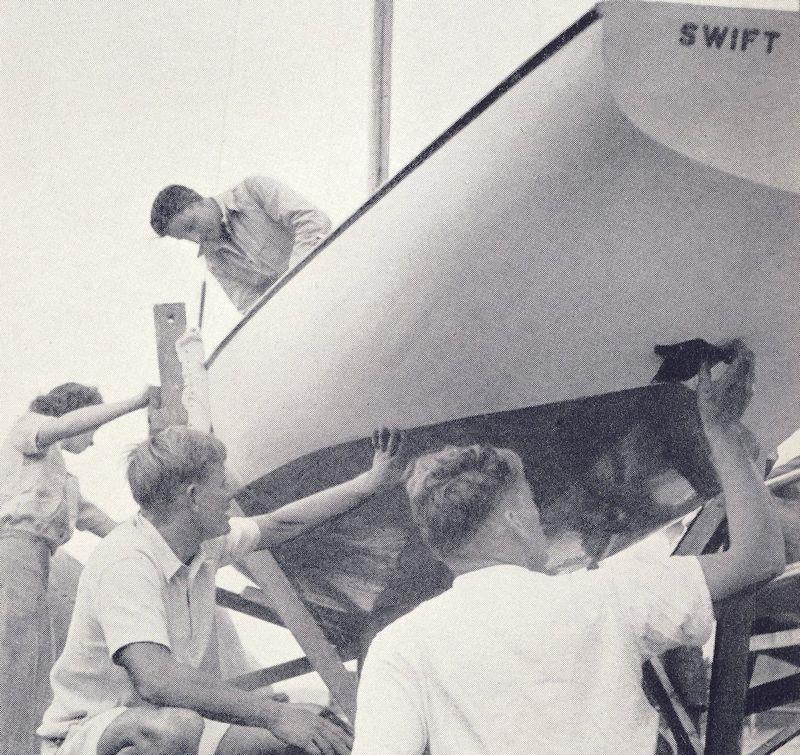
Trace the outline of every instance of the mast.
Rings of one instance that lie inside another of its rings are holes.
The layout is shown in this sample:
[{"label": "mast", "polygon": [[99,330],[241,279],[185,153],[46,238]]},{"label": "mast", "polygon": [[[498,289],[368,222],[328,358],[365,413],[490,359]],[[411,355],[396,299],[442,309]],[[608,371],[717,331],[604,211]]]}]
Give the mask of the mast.
[{"label": "mast", "polygon": [[371,89],[372,93],[369,145],[368,189],[371,195],[388,179],[390,128],[391,85],[391,54],[393,15],[393,0],[374,0]]}]

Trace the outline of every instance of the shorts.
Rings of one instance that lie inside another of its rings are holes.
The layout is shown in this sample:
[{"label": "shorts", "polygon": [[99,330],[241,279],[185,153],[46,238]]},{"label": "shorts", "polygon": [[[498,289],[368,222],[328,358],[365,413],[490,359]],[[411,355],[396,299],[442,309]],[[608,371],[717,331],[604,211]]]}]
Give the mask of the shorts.
[{"label": "shorts", "polygon": [[[41,755],[96,755],[99,741],[108,726],[122,713],[129,709],[125,707],[117,707],[101,713],[80,723],[72,724],[64,741],[42,740]],[[230,724],[204,718],[204,727],[198,750],[198,755],[213,755],[228,729]]]}]

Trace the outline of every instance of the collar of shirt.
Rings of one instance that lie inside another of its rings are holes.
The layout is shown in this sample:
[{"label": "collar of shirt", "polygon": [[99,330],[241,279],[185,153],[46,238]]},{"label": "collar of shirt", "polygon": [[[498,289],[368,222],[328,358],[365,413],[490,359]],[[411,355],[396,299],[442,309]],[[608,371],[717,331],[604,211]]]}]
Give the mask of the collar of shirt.
[{"label": "collar of shirt", "polygon": [[241,209],[237,201],[233,189],[213,198],[220,208],[222,215],[222,231],[230,237],[231,233],[231,227],[230,225],[231,215],[240,211]]},{"label": "collar of shirt", "polygon": [[147,542],[152,556],[161,569],[166,581],[170,582],[183,567],[187,570],[187,577],[190,581],[199,570],[205,558],[202,548],[187,566],[175,554],[154,525],[144,516],[139,512],[136,517],[136,523]]},{"label": "collar of shirt", "polygon": [[[221,228],[222,232],[220,242],[223,243],[227,242],[231,243],[233,240],[230,223],[230,218],[231,214],[238,212],[239,208],[232,189],[222,194],[212,198],[222,212],[222,217]],[[212,249],[219,249],[219,244],[200,243],[198,249],[198,257],[204,256]]]}]

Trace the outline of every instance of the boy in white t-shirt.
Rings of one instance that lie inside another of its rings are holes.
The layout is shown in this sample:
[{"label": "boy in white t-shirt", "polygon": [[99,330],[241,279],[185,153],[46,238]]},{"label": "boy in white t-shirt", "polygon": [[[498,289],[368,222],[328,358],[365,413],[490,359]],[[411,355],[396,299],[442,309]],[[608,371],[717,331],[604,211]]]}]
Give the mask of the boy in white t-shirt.
[{"label": "boy in white t-shirt", "polygon": [[770,496],[742,443],[739,421],[752,395],[753,354],[737,343],[737,359],[715,383],[704,365],[698,386],[698,406],[725,497],[731,544],[726,552],[696,557],[621,559],[600,568],[556,577],[542,573],[547,550],[537,510],[520,458],[511,451],[485,446],[451,447],[419,459],[407,484],[413,515],[427,544],[455,575],[453,588],[421,605],[379,633],[368,652],[359,687],[354,755],[421,755],[429,746],[431,755],[483,755],[651,754],[655,751],[658,717],[641,690],[642,661],[680,645],[701,645],[709,639],[713,622],[712,603],[780,573],[784,567],[783,537]]},{"label": "boy in white t-shirt", "polygon": [[291,538],[352,507],[379,490],[399,485],[403,472],[398,460],[402,438],[397,431],[377,431],[373,439],[375,452],[371,468],[355,478],[261,516],[230,518],[230,503],[234,490],[225,469],[225,447],[217,438],[186,427],[170,427],[140,444],[130,456],[127,478],[140,511],[135,518],[118,526],[92,553],[82,573],[66,645],[51,674],[54,696],[37,733],[45,740],[42,752],[60,755],[187,755],[241,755],[285,752],[290,744],[312,753],[343,755],[350,751],[351,735],[311,706],[277,702],[268,695],[244,691],[224,681],[207,661],[214,630],[216,569]]}]

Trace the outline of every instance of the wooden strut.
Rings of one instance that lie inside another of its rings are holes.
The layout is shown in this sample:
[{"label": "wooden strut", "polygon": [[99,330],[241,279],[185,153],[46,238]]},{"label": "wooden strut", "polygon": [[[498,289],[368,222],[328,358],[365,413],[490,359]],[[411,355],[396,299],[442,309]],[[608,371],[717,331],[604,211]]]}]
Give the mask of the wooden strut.
[{"label": "wooden strut", "polygon": [[335,647],[329,642],[270,551],[260,551],[249,556],[239,567],[243,573],[260,587],[268,598],[262,596],[257,590],[246,590],[245,597],[254,602],[261,602],[275,611],[283,622],[291,631],[312,665],[328,687],[331,694],[352,723],[355,719],[357,682],[355,674],[346,669]]},{"label": "wooden strut", "polygon": [[752,669],[749,653],[749,643],[755,600],[754,592],[750,592],[726,600],[719,610],[712,667],[709,712],[706,733],[705,755],[726,755],[741,752],[742,740],[742,726],[746,711],[746,698]]},{"label": "wooden strut", "polygon": [[675,689],[660,659],[654,657],[643,667],[643,681],[649,691],[658,703],[659,712],[664,718],[675,740],[680,755],[701,755],[703,749],[700,736],[679,695]]},{"label": "wooden strut", "polygon": [[184,303],[167,303],[154,305],[154,318],[160,381],[160,404],[156,407],[151,406],[149,415],[151,435],[170,426],[187,424],[188,417],[182,402],[183,382],[182,371],[175,345],[186,329],[186,312]]},{"label": "wooden strut", "polygon": [[[800,695],[799,674],[749,689],[755,653],[796,646],[798,637],[797,629],[751,637],[753,617],[761,599],[778,590],[785,590],[800,573],[800,567],[789,567],[784,575],[775,579],[762,590],[752,589],[728,599],[717,607],[718,618],[709,702],[709,711],[705,737],[705,755],[728,755],[741,752],[743,722],[745,715],[797,700]],[[659,658],[645,665],[645,684],[656,699],[678,744],[678,755],[695,755],[699,741],[694,724],[687,717],[683,702],[673,688]],[[706,504],[675,551],[676,555],[699,554],[716,550],[722,545],[725,534],[725,517],[724,504],[720,495]],[[767,755],[800,734],[800,725],[794,725],[783,729],[749,755]],[[664,660],[671,660],[668,653]]]},{"label": "wooden strut", "polygon": [[[356,676],[346,669],[335,647],[329,642],[273,556],[267,551],[262,551],[249,557],[236,567],[264,592],[251,590],[237,602],[228,591],[219,591],[220,604],[237,609],[247,606],[246,614],[255,615],[261,609],[260,618],[270,621],[276,618],[291,631],[307,657],[307,661],[320,676],[335,700],[350,720],[354,720],[356,700]],[[160,406],[151,409],[150,418],[151,434],[172,425],[185,425],[192,417],[205,426],[207,413],[192,411],[191,418],[183,404],[185,384],[184,373],[176,344],[186,331],[186,318],[185,305],[181,303],[155,305],[154,312],[160,379],[162,384]],[[271,678],[268,669],[246,676],[248,686],[258,679]],[[311,669],[297,660],[289,668],[294,671]],[[202,386],[191,386],[193,399],[204,394]],[[197,428],[207,432],[211,427],[204,426]],[[195,370],[192,380],[199,379]],[[180,353],[185,359],[185,350]]]},{"label": "wooden strut", "polygon": [[[709,717],[704,750],[695,724],[685,707],[679,691],[675,689],[673,675],[677,673],[687,649],[680,648],[644,664],[644,679],[648,690],[656,701],[678,744],[678,755],[695,755],[701,752],[711,755],[729,754],[739,750],[726,748],[733,740],[740,741],[747,682],[742,682],[741,689],[724,691],[726,674],[741,671],[740,663],[744,657],[746,675],[748,654],[746,648],[750,624],[746,626],[747,638],[743,639],[744,625],[730,625],[735,616],[734,599],[728,602],[732,609],[723,612],[718,626],[712,675],[713,679]],[[696,555],[718,549],[724,536],[725,513],[724,503],[720,495],[706,502],[675,550],[675,555]],[[722,710],[722,706],[733,704],[735,709],[728,711]],[[744,656],[740,653],[742,641],[745,645]],[[719,644],[733,642],[732,646]],[[720,699],[721,692],[726,699]]]},{"label": "wooden strut", "polygon": [[787,743],[800,735],[800,723],[796,723],[780,731],[756,749],[751,751],[747,755],[770,755]]}]

